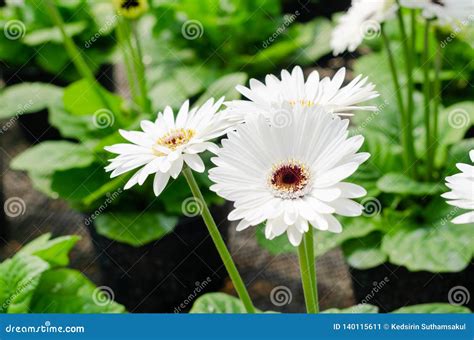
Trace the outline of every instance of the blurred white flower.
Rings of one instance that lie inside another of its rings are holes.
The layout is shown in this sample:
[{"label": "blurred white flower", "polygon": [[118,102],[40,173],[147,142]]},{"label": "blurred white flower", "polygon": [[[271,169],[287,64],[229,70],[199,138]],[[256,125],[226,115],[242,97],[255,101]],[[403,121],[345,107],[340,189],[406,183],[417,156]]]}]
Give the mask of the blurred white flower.
[{"label": "blurred white flower", "polygon": [[[444,194],[441,196],[447,199],[447,203],[462,209],[472,210],[455,218],[450,222],[457,224],[474,223],[474,165],[459,163],[455,165],[462,172],[446,178],[446,186],[452,190]],[[474,162],[474,150],[471,150],[469,154],[472,162]]]},{"label": "blurred white flower", "polygon": [[334,55],[340,54],[347,50],[351,52],[355,51],[357,47],[361,44],[364,39],[373,37],[379,34],[381,27],[381,23],[392,17],[398,8],[397,3],[393,0],[353,0],[351,6],[347,12],[341,16],[335,29],[333,30],[331,38],[331,46]]},{"label": "blurred white flower", "polygon": [[170,177],[175,178],[180,174],[184,163],[196,172],[202,172],[206,169],[203,162],[198,154],[206,150],[217,151],[217,146],[210,141],[225,134],[232,126],[221,113],[216,113],[224,101],[224,97],[216,102],[212,98],[200,107],[189,110],[189,101],[185,102],[181,107],[175,119],[171,107],[166,107],[163,113],[159,113],[155,122],[145,120],[141,122],[141,131],[130,131],[120,130],[120,134],[131,143],[124,143],[106,147],[108,151],[119,155],[115,158],[110,160],[110,164],[105,169],[112,172],[110,177],[115,177],[132,170],[140,168],[125,185],[125,190],[137,184],[142,185],[149,175],[155,175],[153,188],[156,197],[162,192],[168,182]]},{"label": "blurred white flower", "polygon": [[287,104],[286,110],[291,114],[287,125],[280,127],[270,124],[263,115],[257,115],[228,134],[228,139],[221,140],[223,146],[212,160],[217,166],[209,171],[209,177],[215,184],[210,188],[224,198],[234,202],[234,209],[229,215],[229,220],[240,220],[236,230],[241,230],[266,222],[265,235],[269,240],[286,232],[292,245],[296,246],[300,244],[303,234],[309,230],[310,224],[315,228],[338,233],[343,229],[333,213],[345,216],[361,216],[363,207],[350,199],[365,196],[365,189],[357,185],[342,181],[355,172],[359,166],[369,157],[369,153],[357,153],[363,142],[364,138],[360,135],[348,138],[348,129],[349,121],[323,111],[314,114],[315,109],[302,106],[292,107]]},{"label": "blurred white flower", "polygon": [[428,19],[438,19],[441,25],[455,24],[468,18],[474,15],[474,0],[401,0],[401,5],[405,7],[422,9],[422,15]]},{"label": "blurred white flower", "polygon": [[376,106],[359,106],[359,104],[378,96],[373,84],[367,82],[368,78],[363,78],[359,75],[348,84],[343,86],[346,70],[342,67],[331,80],[328,76],[322,79],[317,71],[310,72],[306,82],[301,67],[295,66],[291,73],[286,70],[281,71],[281,80],[274,75],[270,74],[265,77],[265,84],[255,79],[250,79],[249,88],[240,85],[235,88],[249,100],[236,100],[226,103],[228,116],[239,121],[257,114],[263,114],[266,118],[273,120],[275,114],[282,111],[274,109],[287,105],[293,106],[298,105],[315,108],[322,108],[327,111],[340,115],[351,115],[354,110],[376,110]]}]

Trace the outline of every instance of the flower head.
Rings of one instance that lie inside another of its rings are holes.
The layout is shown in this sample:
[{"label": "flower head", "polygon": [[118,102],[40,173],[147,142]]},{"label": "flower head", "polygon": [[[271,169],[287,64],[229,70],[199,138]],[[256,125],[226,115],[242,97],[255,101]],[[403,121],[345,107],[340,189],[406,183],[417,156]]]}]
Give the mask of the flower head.
[{"label": "flower head", "polygon": [[226,103],[229,116],[238,120],[258,114],[262,114],[273,121],[273,114],[286,105],[294,106],[299,105],[311,108],[314,111],[321,108],[339,115],[349,115],[356,110],[376,110],[376,106],[359,106],[358,104],[377,97],[378,93],[373,90],[375,86],[360,75],[345,86],[342,86],[345,78],[345,68],[340,69],[332,79],[326,77],[322,79],[317,71],[310,72],[306,82],[301,67],[295,66],[291,73],[286,70],[281,71],[281,80],[270,74],[266,76],[264,83],[252,78],[249,83],[249,88],[240,85],[235,88],[250,100],[236,100]]},{"label": "flower head", "polygon": [[398,7],[394,0],[353,0],[348,12],[341,16],[335,29],[333,30],[331,38],[331,46],[334,55],[340,54],[347,50],[353,53],[365,38],[369,39],[379,34],[381,27],[381,23],[393,16]]},{"label": "flower head", "polygon": [[149,7],[148,0],[112,0],[118,14],[130,19],[136,19],[147,11]]},{"label": "flower head", "polygon": [[118,144],[104,148],[108,151],[119,155],[115,158],[110,160],[110,164],[106,167],[106,171],[112,171],[111,177],[115,177],[132,170],[140,169],[131,178],[125,186],[125,190],[137,184],[142,185],[149,175],[154,175],[154,192],[157,197],[165,187],[170,177],[175,178],[180,174],[184,163],[196,172],[202,172],[206,169],[203,162],[198,154],[206,150],[217,151],[217,146],[210,141],[225,134],[232,126],[221,113],[216,113],[224,101],[224,97],[214,103],[214,99],[210,99],[200,107],[189,110],[189,101],[185,102],[181,107],[175,119],[171,107],[166,107],[163,113],[159,113],[155,122],[145,120],[141,122],[141,131],[130,131],[120,130],[120,134],[131,143]]},{"label": "flower head", "polygon": [[474,12],[474,2],[471,0],[401,0],[401,5],[410,8],[419,8],[423,10],[422,15],[428,19],[438,19],[441,24],[444,25],[454,24],[472,17]]},{"label": "flower head", "polygon": [[212,160],[217,166],[209,171],[210,179],[215,183],[210,188],[224,198],[234,202],[234,209],[229,216],[229,220],[240,220],[236,230],[241,230],[266,222],[265,235],[269,240],[286,232],[291,243],[296,246],[300,244],[303,234],[312,226],[319,229],[339,232],[343,229],[333,213],[345,216],[357,216],[361,214],[363,207],[350,199],[364,196],[366,192],[362,187],[343,181],[357,170],[360,164],[370,156],[366,153],[357,153],[363,142],[363,136],[348,137],[348,121],[326,112],[315,113],[315,108],[304,106],[286,106],[289,116],[286,126],[271,125],[263,115],[259,115],[240,125],[221,142],[223,146]]},{"label": "flower head", "polygon": [[[446,186],[452,190],[444,194],[441,196],[447,199],[447,203],[454,206],[462,209],[466,209],[471,211],[454,218],[451,222],[455,224],[474,223],[474,165],[459,163],[455,166],[462,172],[446,178]],[[469,154],[472,162],[474,162],[474,150],[471,150]]]}]

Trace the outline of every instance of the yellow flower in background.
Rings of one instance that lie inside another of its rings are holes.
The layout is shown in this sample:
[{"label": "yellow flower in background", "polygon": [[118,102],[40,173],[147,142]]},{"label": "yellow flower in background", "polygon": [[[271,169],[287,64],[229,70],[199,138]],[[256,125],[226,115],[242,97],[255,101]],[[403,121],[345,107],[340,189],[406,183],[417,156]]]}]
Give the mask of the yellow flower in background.
[{"label": "yellow flower in background", "polygon": [[113,0],[113,3],[119,15],[121,15],[129,19],[136,19],[144,13],[149,9],[148,0]]}]

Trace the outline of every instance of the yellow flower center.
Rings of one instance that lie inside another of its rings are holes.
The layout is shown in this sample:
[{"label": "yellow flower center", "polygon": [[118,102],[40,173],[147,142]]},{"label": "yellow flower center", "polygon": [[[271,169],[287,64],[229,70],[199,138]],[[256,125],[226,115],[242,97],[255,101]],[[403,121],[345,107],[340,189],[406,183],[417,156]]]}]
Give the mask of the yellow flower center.
[{"label": "yellow flower center", "polygon": [[[185,129],[181,128],[179,129],[174,129],[170,131],[161,137],[156,141],[156,145],[162,146],[175,151],[178,147],[188,143],[195,134],[195,131],[191,129]],[[160,151],[154,150],[155,154],[159,156],[163,155]]]},{"label": "yellow flower center", "polygon": [[301,99],[297,100],[290,100],[288,101],[291,106],[295,106],[297,104],[307,107],[311,107],[315,105],[316,104],[312,101],[310,100]]},{"label": "yellow flower center", "polygon": [[291,160],[289,161],[283,162],[273,166],[270,174],[268,178],[268,184],[271,189],[274,196],[286,199],[295,199],[304,195],[310,181],[310,175],[305,165],[297,161]]}]

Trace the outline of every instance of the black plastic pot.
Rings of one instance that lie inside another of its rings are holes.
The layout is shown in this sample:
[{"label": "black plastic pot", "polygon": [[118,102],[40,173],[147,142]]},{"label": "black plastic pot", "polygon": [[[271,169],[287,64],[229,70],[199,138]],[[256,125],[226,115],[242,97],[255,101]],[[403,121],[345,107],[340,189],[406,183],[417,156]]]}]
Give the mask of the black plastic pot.
[{"label": "black plastic pot", "polygon": [[[350,268],[354,293],[356,299],[358,303],[366,303],[378,306],[381,312],[389,312],[404,306],[426,303],[440,302],[453,303],[460,303],[459,296],[456,296],[456,289],[459,293],[459,287],[463,287],[468,291],[474,287],[474,263],[472,262],[464,271],[453,273],[433,273],[424,271],[414,272],[410,272],[404,267],[400,267],[387,263],[381,265],[367,270],[361,270]],[[474,309],[474,298],[461,300],[472,310]]]},{"label": "black plastic pot", "polygon": [[[199,295],[221,289],[227,274],[219,255],[200,216],[191,218],[183,218],[173,232],[159,240],[141,247],[135,247],[108,239],[98,234],[93,226],[89,227],[103,275],[103,285],[109,287],[113,292],[116,301],[126,306],[127,310],[134,313],[178,313],[187,311]],[[228,208],[223,207],[213,209],[213,215],[217,221],[223,221],[218,225],[222,235],[226,240],[229,223],[227,219]]]},{"label": "black plastic pot", "polygon": [[[60,132],[49,124],[48,115],[48,110],[45,109],[38,112],[28,114],[20,115],[18,120],[19,124],[23,131],[25,138],[31,143],[35,144],[47,140],[56,140],[61,139]],[[67,82],[64,81],[51,74],[45,72],[35,67],[26,67],[19,72],[16,68],[10,68],[4,67],[2,70],[2,78],[7,86],[18,84],[22,82],[41,82],[48,83],[63,87],[68,86]],[[115,87],[113,79],[113,65],[106,64],[100,67],[96,77],[100,84],[110,91],[114,91]]]}]

